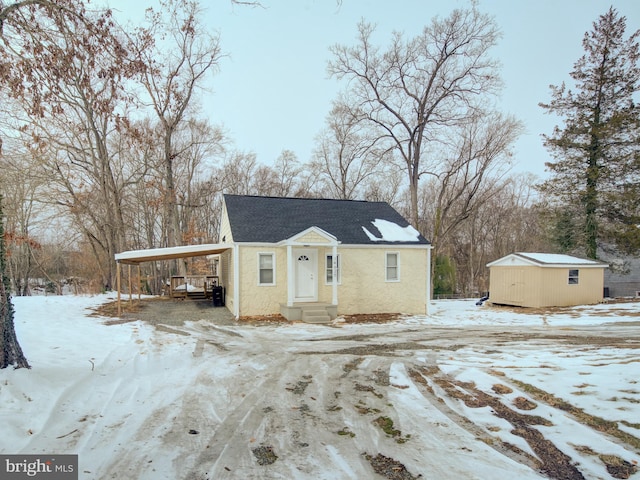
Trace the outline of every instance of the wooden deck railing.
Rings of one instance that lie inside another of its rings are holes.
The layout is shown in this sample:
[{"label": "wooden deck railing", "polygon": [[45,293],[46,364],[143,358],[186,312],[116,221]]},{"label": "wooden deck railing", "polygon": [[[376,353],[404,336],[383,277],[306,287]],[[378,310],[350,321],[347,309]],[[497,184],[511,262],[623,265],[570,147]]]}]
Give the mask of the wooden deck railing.
[{"label": "wooden deck railing", "polygon": [[172,298],[201,297],[207,298],[212,296],[213,286],[219,286],[219,277],[212,275],[188,275],[186,276],[172,276],[170,283],[170,295]]}]

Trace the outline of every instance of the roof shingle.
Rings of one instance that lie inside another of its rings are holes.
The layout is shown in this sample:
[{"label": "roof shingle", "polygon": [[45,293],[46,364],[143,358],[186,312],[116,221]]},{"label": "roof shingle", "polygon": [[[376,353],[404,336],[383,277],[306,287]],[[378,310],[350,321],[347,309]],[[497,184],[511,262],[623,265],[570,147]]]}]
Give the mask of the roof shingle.
[{"label": "roof shingle", "polygon": [[363,227],[376,237],[384,237],[372,223],[376,220],[385,220],[405,228],[410,224],[394,209],[388,203],[345,200],[248,196],[224,194],[224,199],[234,241],[241,242],[276,243],[289,238],[311,227],[317,227],[333,235],[343,244],[402,244],[411,245],[430,244],[422,235],[417,236],[417,241],[374,241],[364,232]]}]

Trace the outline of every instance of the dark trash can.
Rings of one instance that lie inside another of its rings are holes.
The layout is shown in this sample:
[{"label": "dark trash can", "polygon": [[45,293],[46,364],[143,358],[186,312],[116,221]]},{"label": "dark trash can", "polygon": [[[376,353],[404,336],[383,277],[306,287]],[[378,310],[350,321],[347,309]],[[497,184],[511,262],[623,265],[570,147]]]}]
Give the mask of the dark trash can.
[{"label": "dark trash can", "polygon": [[212,290],[213,306],[217,306],[216,307],[225,305],[225,294],[224,287],[218,286],[214,286]]}]

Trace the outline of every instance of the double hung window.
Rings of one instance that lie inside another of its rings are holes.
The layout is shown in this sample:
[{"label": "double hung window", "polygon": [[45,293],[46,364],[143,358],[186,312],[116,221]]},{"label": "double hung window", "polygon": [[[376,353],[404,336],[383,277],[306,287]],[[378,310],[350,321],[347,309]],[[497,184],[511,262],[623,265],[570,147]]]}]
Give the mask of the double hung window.
[{"label": "double hung window", "polygon": [[572,269],[570,270],[569,271],[568,280],[568,284],[571,285],[575,285],[579,284],[579,270],[577,269]]},{"label": "double hung window", "polygon": [[335,274],[336,283],[340,284],[341,280],[341,259],[339,253],[336,257],[335,271],[334,272],[333,255],[327,253],[326,258],[326,269],[325,282],[329,285],[333,283],[333,279]]},{"label": "double hung window", "polygon": [[275,257],[274,253],[258,253],[258,285],[275,285]]},{"label": "double hung window", "polygon": [[399,252],[387,252],[385,258],[385,280],[388,282],[396,282],[400,280],[400,267]]}]

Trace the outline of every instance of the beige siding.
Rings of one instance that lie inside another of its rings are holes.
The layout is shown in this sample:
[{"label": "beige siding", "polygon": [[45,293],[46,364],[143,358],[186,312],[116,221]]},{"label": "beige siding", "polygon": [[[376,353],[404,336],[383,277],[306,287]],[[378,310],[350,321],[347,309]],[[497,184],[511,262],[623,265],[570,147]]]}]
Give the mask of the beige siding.
[{"label": "beige siding", "polygon": [[525,280],[525,267],[519,266],[515,267],[502,267],[498,268],[494,267],[490,269],[490,301],[494,303],[522,306],[525,302],[526,289]]},{"label": "beige siding", "polygon": [[493,266],[490,270],[490,299],[491,303],[529,307],[567,306],[599,303],[603,298],[604,274],[603,268],[581,268],[577,265],[571,269],[579,269],[579,284],[569,284],[568,279],[570,267],[563,267],[513,266]]},{"label": "beige siding", "polygon": [[[394,249],[392,246],[388,248],[337,248],[341,261],[341,281],[338,287],[338,314],[377,313],[391,313],[424,314],[426,310],[427,260],[428,249]],[[240,246],[240,316],[247,316],[279,313],[281,304],[287,304],[287,268],[286,247],[272,247]],[[326,283],[326,254],[332,254],[332,247],[318,247],[318,301],[324,303],[332,303],[332,285]],[[273,286],[258,285],[258,253],[271,253],[275,253],[276,263],[276,280]],[[387,251],[398,252],[400,261],[400,282],[385,282],[385,255]]]},{"label": "beige siding", "polygon": [[[287,272],[286,247],[263,247],[241,246],[239,250],[240,270],[240,316],[246,316],[272,314],[277,314],[280,310],[280,303],[287,303]],[[258,285],[258,253],[275,253],[275,285]]]},{"label": "beige siding", "polygon": [[223,208],[220,228],[219,239],[219,243],[232,243],[233,241],[232,233],[228,216],[225,203],[223,201]]},{"label": "beige siding", "polygon": [[308,232],[308,233],[296,239],[296,243],[305,244],[315,244],[322,243],[326,244],[331,242],[325,237],[316,232]]},{"label": "beige siding", "polygon": [[220,255],[220,271],[219,273],[221,285],[225,288],[226,299],[225,300],[225,306],[232,312],[234,312],[234,289],[233,280],[234,276],[233,265],[233,250],[229,249]]},{"label": "beige siding", "polygon": [[[377,313],[391,313],[424,314],[426,310],[427,259],[428,249],[395,249],[390,246],[378,248],[343,248],[338,250],[341,261],[341,280],[338,290],[338,314]],[[399,253],[400,269],[400,282],[385,282],[385,255],[386,251]],[[332,293],[332,286],[325,283],[325,254],[331,254],[331,249],[325,249],[318,262],[321,269],[321,281],[319,287],[319,301],[331,303]]]},{"label": "beige siding", "polygon": [[594,304],[603,300],[604,275],[604,268],[580,268],[579,266],[576,268],[579,272],[579,284],[569,284],[568,280],[569,268],[545,268],[544,282],[542,282],[541,297],[537,299],[537,306],[566,306],[588,304]]}]

